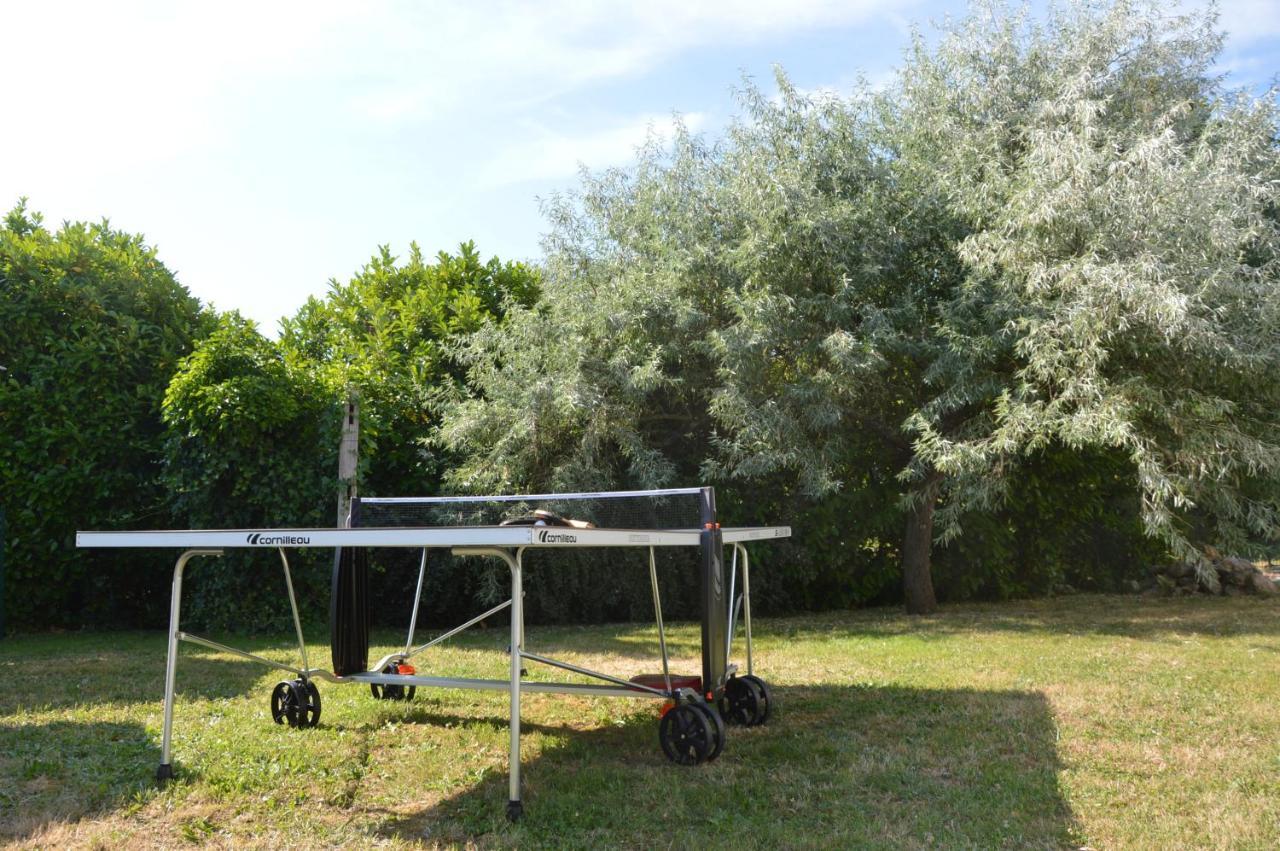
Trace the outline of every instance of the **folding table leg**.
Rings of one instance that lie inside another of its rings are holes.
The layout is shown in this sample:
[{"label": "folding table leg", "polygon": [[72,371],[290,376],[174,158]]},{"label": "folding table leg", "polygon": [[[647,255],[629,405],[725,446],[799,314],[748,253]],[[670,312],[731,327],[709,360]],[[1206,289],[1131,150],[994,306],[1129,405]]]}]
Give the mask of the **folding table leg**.
[{"label": "folding table leg", "polygon": [[654,548],[652,546],[648,548],[649,554],[649,566],[653,600],[655,611],[655,617],[658,629],[663,669],[664,684],[668,695],[673,693],[669,667],[669,659],[665,636],[656,570],[656,564]]},{"label": "folding table leg", "polygon": [[747,675],[753,675],[753,652],[749,576],[749,557],[746,547],[741,544],[734,544],[742,556],[743,604],[743,616],[744,620],[747,662]]},{"label": "folding table leg", "polygon": [[424,582],[427,557],[427,548],[423,547],[421,554],[420,566],[410,623],[404,650],[404,655],[406,659],[411,655],[421,598]]},{"label": "folding table leg", "polygon": [[524,636],[523,613],[522,566],[523,547],[513,550],[491,547],[454,547],[453,554],[464,556],[490,556],[500,558],[508,565],[511,575],[510,671],[509,680],[510,709],[509,786],[507,816],[510,821],[517,821],[522,815],[520,765],[520,735],[521,687]]},{"label": "folding table leg", "polygon": [[522,549],[513,556],[506,555],[511,572],[511,605],[510,702],[509,794],[507,816],[510,821],[517,821],[522,815],[520,764],[521,688],[523,636]]},{"label": "folding table leg", "polygon": [[180,610],[183,572],[188,561],[194,556],[222,556],[222,550],[189,550],[180,554],[175,567],[172,584],[165,685],[161,761],[156,772],[157,783],[162,783],[173,777],[171,750],[177,651],[180,621]]}]

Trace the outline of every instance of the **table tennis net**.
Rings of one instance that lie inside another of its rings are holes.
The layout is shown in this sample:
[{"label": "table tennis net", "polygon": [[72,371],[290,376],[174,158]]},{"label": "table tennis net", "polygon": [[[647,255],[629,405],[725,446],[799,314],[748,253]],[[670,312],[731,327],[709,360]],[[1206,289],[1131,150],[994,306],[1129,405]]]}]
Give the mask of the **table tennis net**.
[{"label": "table tennis net", "polygon": [[[600,528],[629,529],[696,529],[715,521],[713,492],[709,487],[663,490],[466,497],[366,497],[353,501],[351,525],[361,527],[431,527],[494,526],[508,524],[557,525],[556,517],[576,525],[586,524]],[[549,512],[553,518],[543,517],[539,512]]]},{"label": "table tennis net", "polygon": [[[716,521],[712,487],[639,491],[452,497],[363,497],[352,501],[350,526],[363,528],[493,526],[512,523],[537,523],[536,512],[549,512],[566,521],[609,529],[702,529]],[[365,548],[342,548],[335,556],[331,610],[331,641],[334,673],[345,676],[367,669],[371,614],[369,603],[369,551]],[[378,556],[380,561],[409,558],[410,554],[398,549]],[[723,621],[723,601],[706,599],[717,617]],[[600,554],[562,554],[561,559],[576,556],[599,559]],[[718,545],[711,565],[718,574],[720,562]],[[693,562],[703,561],[696,551],[686,555]],[[558,525],[555,520],[543,520],[544,525]],[[719,595],[722,581],[713,584]],[[712,587],[712,582],[702,581],[704,588]],[[723,670],[723,660],[716,670]]]}]

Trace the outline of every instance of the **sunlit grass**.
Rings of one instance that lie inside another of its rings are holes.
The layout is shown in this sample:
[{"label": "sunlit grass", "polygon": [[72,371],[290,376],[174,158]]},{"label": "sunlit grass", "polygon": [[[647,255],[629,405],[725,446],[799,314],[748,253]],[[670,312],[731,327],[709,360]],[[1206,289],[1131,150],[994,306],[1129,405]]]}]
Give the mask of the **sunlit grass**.
[{"label": "sunlit grass", "polygon": [[[18,637],[0,641],[0,839],[33,846],[316,845],[600,847],[1274,847],[1280,834],[1280,740],[1273,723],[1280,700],[1280,605],[1252,599],[1170,600],[1085,596],[1067,600],[952,608],[925,621],[882,610],[756,621],[757,669],[775,688],[780,712],[764,729],[733,729],[719,761],[693,769],[670,766],[656,746],[656,703],[527,694],[524,745],[526,819],[516,827],[505,822],[507,698],[503,693],[420,690],[412,704],[373,701],[366,688],[320,684],[324,712],[318,729],[298,731],[272,724],[266,698],[279,675],[239,658],[187,645],[181,653],[174,749],[180,779],[161,791],[151,782],[159,750],[164,641],[160,634],[108,633]],[[627,625],[529,630],[528,648],[625,676],[658,670],[653,628]],[[505,627],[500,624],[423,655],[419,670],[502,678],[507,670]],[[697,627],[680,623],[670,635],[677,671],[697,671]],[[228,642],[289,663],[297,656],[287,637],[239,638]],[[383,633],[372,656],[395,650],[393,633]],[[327,648],[317,641],[311,658],[327,660]],[[532,678],[559,676],[531,665]]]}]

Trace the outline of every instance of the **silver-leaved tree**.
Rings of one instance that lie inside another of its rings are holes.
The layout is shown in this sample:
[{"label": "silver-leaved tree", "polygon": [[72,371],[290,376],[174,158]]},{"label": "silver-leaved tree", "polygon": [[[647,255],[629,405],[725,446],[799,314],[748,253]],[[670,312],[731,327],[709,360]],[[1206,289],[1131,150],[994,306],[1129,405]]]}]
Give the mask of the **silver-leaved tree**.
[{"label": "silver-leaved tree", "polygon": [[[1055,440],[1069,447],[1101,446],[1122,449],[1136,469],[1145,529],[1183,557],[1199,562],[1199,546],[1212,540],[1236,548],[1277,534],[1277,500],[1271,483],[1280,467],[1280,382],[1280,304],[1277,214],[1280,186],[1275,92],[1258,99],[1224,89],[1211,70],[1221,42],[1212,13],[1168,18],[1157,3],[1119,3],[1105,8],[1083,3],[1055,10],[1044,26],[982,6],[931,51],[918,41],[894,93],[898,107],[887,123],[900,164],[916,181],[932,183],[964,231],[955,248],[964,266],[963,290],[981,303],[979,334],[949,322],[941,328],[959,342],[936,364],[939,401],[909,415],[918,470],[936,470],[951,481],[948,511],[998,502],[1019,456]],[[959,428],[948,428],[947,415],[980,393],[980,406]],[[998,339],[999,362],[976,361],[964,352]],[[946,522],[943,538],[958,530]]]},{"label": "silver-leaved tree", "polygon": [[743,115],[716,144],[682,133],[671,146],[647,145],[631,168],[584,175],[581,191],[551,205],[543,302],[471,337],[462,353],[479,394],[452,408],[440,435],[466,459],[453,483],[476,488],[661,482],[699,473],[750,479],[785,474],[816,495],[865,479],[868,467],[898,475],[906,525],[901,549],[908,610],[927,613],[936,606],[929,567],[932,545],[958,534],[963,513],[999,506],[1023,459],[1050,446],[1118,451],[1133,465],[1147,532],[1187,559],[1211,541],[1234,547],[1276,536],[1280,458],[1280,218],[1277,98],[1229,91],[1211,70],[1221,42],[1211,13],[1170,18],[1154,2],[1056,7],[1040,20],[1000,5],[981,3],[931,41],[918,37],[891,83],[841,96],[799,93],[780,74],[777,98],[747,86]]}]

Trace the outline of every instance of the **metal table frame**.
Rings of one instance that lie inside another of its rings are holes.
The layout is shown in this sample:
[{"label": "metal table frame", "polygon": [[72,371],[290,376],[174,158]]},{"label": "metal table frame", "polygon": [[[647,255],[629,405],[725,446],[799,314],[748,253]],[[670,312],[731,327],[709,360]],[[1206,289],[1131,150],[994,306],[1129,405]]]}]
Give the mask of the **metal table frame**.
[{"label": "metal table frame", "polygon": [[[679,699],[681,690],[672,688],[654,551],[658,546],[699,546],[699,529],[639,530],[485,526],[481,527],[223,530],[76,533],[78,547],[106,547],[183,548],[173,572],[166,666],[161,760],[156,777],[162,781],[172,777],[172,738],[178,642],[185,641],[286,671],[304,680],[443,688],[508,691],[510,699],[509,791],[508,816],[518,817],[521,811],[520,718],[522,692],[572,694],[615,697]],[[651,585],[665,688],[654,688],[525,650],[523,599],[523,556],[527,549],[561,549],[584,547],[647,547]],[[309,665],[286,548],[407,547],[422,549],[415,601],[404,651],[386,656],[364,673],[342,676]],[[274,549],[280,554],[298,645],[300,667],[295,667],[180,630],[183,572],[193,557],[220,557],[227,548]],[[497,557],[508,565],[511,579],[511,598],[417,647],[412,646],[430,549],[446,549],[458,556]],[[389,663],[403,661],[462,632],[510,606],[510,672],[506,680],[381,673]],[[746,673],[753,673],[748,542],[789,537],[790,527],[723,528],[723,541],[734,550],[730,574],[728,651],[732,646],[739,611],[745,628]],[[525,659],[601,681],[597,684],[541,682],[522,679]],[[742,584],[739,592],[736,585],[740,556]]]}]

